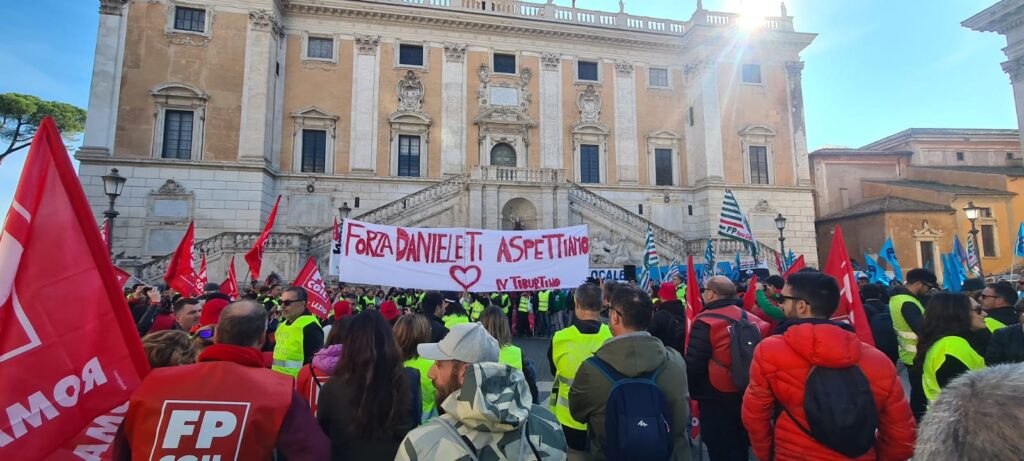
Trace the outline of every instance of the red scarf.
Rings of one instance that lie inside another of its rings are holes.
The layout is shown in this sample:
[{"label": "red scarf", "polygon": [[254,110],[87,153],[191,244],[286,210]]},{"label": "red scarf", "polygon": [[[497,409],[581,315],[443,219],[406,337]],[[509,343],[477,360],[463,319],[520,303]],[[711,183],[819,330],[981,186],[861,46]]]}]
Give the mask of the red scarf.
[{"label": "red scarf", "polygon": [[206,348],[200,355],[198,360],[201,362],[210,361],[227,361],[250,367],[264,368],[264,362],[263,354],[257,349],[253,347],[246,347],[223,344],[215,344]]}]

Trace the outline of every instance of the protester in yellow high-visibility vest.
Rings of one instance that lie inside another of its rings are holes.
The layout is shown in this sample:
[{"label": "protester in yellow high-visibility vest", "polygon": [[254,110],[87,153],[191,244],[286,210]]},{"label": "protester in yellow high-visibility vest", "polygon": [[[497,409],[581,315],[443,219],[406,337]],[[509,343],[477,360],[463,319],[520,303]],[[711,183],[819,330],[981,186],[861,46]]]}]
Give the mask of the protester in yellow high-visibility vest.
[{"label": "protester in yellow high-visibility vest", "polygon": [[402,355],[404,367],[417,369],[420,373],[420,386],[422,405],[420,423],[427,422],[438,415],[435,394],[435,388],[431,379],[428,375],[430,369],[435,362],[418,356],[417,348],[419,344],[429,343],[431,336],[431,328],[429,320],[421,314],[409,314],[400,316],[393,329],[395,337]]},{"label": "protester in yellow high-visibility vest", "polygon": [[923,391],[920,370],[911,366],[918,351],[917,345],[925,310],[921,300],[929,290],[935,287],[937,282],[936,275],[927,269],[917,268],[910,270],[907,274],[905,286],[894,291],[894,295],[890,299],[889,308],[899,347],[898,352],[900,362],[908,371],[910,386],[910,404],[916,419],[920,420],[926,406],[926,400]]},{"label": "protester in yellow high-visibility vest", "polygon": [[450,329],[456,325],[470,322],[469,316],[462,304],[458,299],[458,295],[453,292],[444,292],[444,300],[447,304],[447,309],[445,314],[441,319],[444,323],[445,328]]},{"label": "protester in yellow high-visibility vest", "polygon": [[301,367],[305,364],[310,363],[315,353],[323,347],[324,341],[324,336],[322,328],[316,317],[306,309],[307,293],[303,288],[291,286],[287,288],[282,292],[280,301],[283,311],[285,321],[280,324],[275,332],[276,343],[273,353],[272,370],[296,377]]},{"label": "protester in yellow high-visibility vest", "polygon": [[921,372],[923,393],[929,403],[939,395],[941,388],[963,373],[985,367],[983,346],[976,332],[986,329],[984,311],[979,307],[973,307],[968,297],[961,293],[939,293],[932,296],[927,307],[913,367]]},{"label": "protester in yellow high-visibility vest", "polygon": [[542,290],[537,293],[538,302],[535,316],[538,336],[547,337],[550,333],[550,321],[549,314],[552,298],[552,294],[550,290]]},{"label": "protester in yellow high-visibility vest", "polygon": [[481,294],[473,293],[469,295],[471,300],[469,304],[469,316],[471,321],[479,321],[482,314],[486,306],[485,303],[489,302],[488,298]]},{"label": "protester in yellow high-visibility vest", "polygon": [[512,344],[512,337],[510,328],[506,317],[497,306],[491,306],[484,310],[481,316],[480,321],[481,325],[497,340],[499,347],[499,362],[513,367],[522,370],[524,360],[522,350],[518,347]]},{"label": "protester in yellow high-visibility vest", "polygon": [[980,303],[986,314],[985,322],[988,329],[992,332],[1004,327],[1018,323],[1018,316],[1014,313],[1013,308],[1018,299],[1017,292],[1009,282],[1005,281],[988,284],[984,290],[980,293],[979,298]]},{"label": "protester in yellow high-visibility vest", "polygon": [[587,437],[587,425],[573,419],[569,410],[569,392],[579,367],[587,359],[613,335],[608,326],[601,323],[599,319],[603,305],[601,288],[595,284],[585,283],[575,290],[575,317],[572,325],[555,333],[548,351],[550,369],[555,378],[548,406],[561,424],[569,448],[580,453],[586,449]]},{"label": "protester in yellow high-visibility vest", "polygon": [[518,293],[518,296],[516,326],[516,336],[524,337],[533,332],[530,323],[530,316],[533,304],[531,298],[533,293],[526,291]]}]

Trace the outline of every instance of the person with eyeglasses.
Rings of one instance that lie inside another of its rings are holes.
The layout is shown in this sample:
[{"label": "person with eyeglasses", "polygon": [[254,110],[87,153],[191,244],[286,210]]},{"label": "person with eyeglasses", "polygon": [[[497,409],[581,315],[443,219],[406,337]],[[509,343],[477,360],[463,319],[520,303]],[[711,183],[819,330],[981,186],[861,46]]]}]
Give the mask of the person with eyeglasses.
[{"label": "person with eyeglasses", "polygon": [[915,417],[919,422],[925,403],[922,399],[921,378],[920,374],[912,368],[914,358],[918,351],[918,339],[925,313],[926,296],[928,291],[937,286],[937,279],[934,273],[927,269],[915,268],[907,272],[906,285],[894,289],[889,301],[889,307],[894,329],[897,335],[899,363],[897,368],[901,371],[906,368],[910,386],[911,406],[915,411]]},{"label": "person with eyeglasses", "polygon": [[322,348],[324,343],[324,333],[318,319],[308,311],[306,306],[308,295],[303,288],[291,286],[282,291],[280,302],[285,321],[279,324],[275,333],[276,342],[273,352],[273,370],[296,377],[302,366],[310,363],[316,352]]},{"label": "person with eyeglasses", "polygon": [[1009,282],[1003,281],[988,284],[985,289],[981,292],[979,301],[986,314],[985,323],[989,330],[994,333],[995,331],[1007,326],[1019,323],[1018,316],[1014,312],[1013,306],[1017,303],[1018,297],[1017,292]]},{"label": "person with eyeglasses", "polygon": [[1000,329],[992,334],[986,349],[985,360],[987,365],[1018,363],[1024,363],[1024,322],[1020,321],[1024,318],[1024,300],[1019,300],[1014,308],[1014,313],[1017,317],[1017,323]]},{"label": "person with eyeglasses", "polygon": [[[942,388],[955,378],[969,371],[984,368],[986,363],[983,357],[985,353],[984,346],[976,343],[974,332],[986,329],[984,310],[980,307],[972,307],[968,297],[960,293],[938,293],[932,297],[927,306],[917,351],[912,368],[923,378],[920,387],[922,394],[915,400],[926,402],[920,407],[913,410],[925,413],[928,402],[935,400]],[[915,403],[914,387],[912,386],[911,406]]]}]

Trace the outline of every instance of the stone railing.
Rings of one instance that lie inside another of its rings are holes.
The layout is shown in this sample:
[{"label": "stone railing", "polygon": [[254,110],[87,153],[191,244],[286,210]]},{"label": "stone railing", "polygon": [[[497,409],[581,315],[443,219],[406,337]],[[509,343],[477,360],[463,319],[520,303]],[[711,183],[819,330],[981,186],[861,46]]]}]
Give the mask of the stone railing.
[{"label": "stone railing", "polygon": [[385,224],[395,217],[405,213],[410,209],[414,210],[423,205],[440,201],[462,192],[467,184],[467,177],[463,175],[457,175],[433,185],[355,217],[358,220],[372,223]]},{"label": "stone railing", "polygon": [[[734,13],[717,12],[705,10],[700,10],[695,13],[692,19],[694,25],[702,25],[724,27],[738,27],[742,25],[747,26],[747,24],[741,24],[741,15]],[[780,16],[776,17],[764,17],[759,23],[751,24],[757,28],[772,30],[794,31],[793,18],[788,16]]]},{"label": "stone railing", "polygon": [[482,165],[473,167],[469,178],[474,181],[503,182],[546,183],[559,183],[564,181],[564,170],[558,169],[535,169],[495,166]]},{"label": "stone railing", "polygon": [[[238,254],[244,254],[252,248],[259,236],[260,232],[225,232],[195,243],[196,256],[197,260],[201,255]],[[298,233],[275,233],[270,233],[265,253],[298,251],[304,254],[309,252],[311,236]],[[173,256],[172,253],[139,266],[139,278],[151,282],[156,282],[162,279]],[[244,278],[244,274],[238,273],[240,280]],[[328,242],[331,236],[328,234]]]},{"label": "stone railing", "polygon": [[[749,250],[746,244],[735,239],[715,237],[713,238],[716,252],[717,255],[732,255],[736,253],[748,254]],[[758,241],[758,257],[759,261],[768,263],[768,267],[774,267],[775,259],[775,255],[779,254],[777,250]],[[689,253],[702,260],[706,247],[708,239],[696,239],[688,242],[688,249]],[[722,257],[717,259],[722,262]]]},{"label": "stone railing", "polygon": [[676,256],[683,257],[690,254],[697,255],[703,254],[703,246],[699,252],[692,252],[693,244],[677,234],[649,221],[609,200],[570,181],[569,196],[578,203],[586,204],[592,208],[599,211],[615,222],[619,223],[638,232],[645,233],[649,225],[653,229],[656,245],[668,247]]}]

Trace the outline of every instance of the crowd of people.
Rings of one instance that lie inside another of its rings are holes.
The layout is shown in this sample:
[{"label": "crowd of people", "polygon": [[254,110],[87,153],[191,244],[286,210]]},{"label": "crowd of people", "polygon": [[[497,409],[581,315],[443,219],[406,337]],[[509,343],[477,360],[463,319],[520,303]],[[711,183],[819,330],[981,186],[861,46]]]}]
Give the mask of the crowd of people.
[{"label": "crowd of people", "polygon": [[[1024,448],[1010,432],[1024,417],[1018,398],[1024,384],[1024,301],[1012,283],[968,280],[959,293],[937,291],[936,276],[925,268],[908,271],[905,284],[889,287],[860,281],[859,291],[875,345],[864,343],[850,323],[833,320],[842,295],[835,278],[809,268],[786,277],[773,276],[749,288],[722,276],[711,276],[700,285],[701,311],[686,303],[686,282],[679,276],[643,291],[633,283],[591,280],[573,289],[507,293],[464,293],[338,286],[329,291],[335,302],[327,320],[311,314],[305,289],[268,284],[246,291],[234,302],[211,283],[198,298],[171,295],[141,284],[126,293],[152,370],[134,395],[114,443],[115,460],[148,457],[160,437],[165,402],[245,402],[252,407],[236,459],[341,460],[505,460],[598,459],[688,460],[704,446],[711,461],[790,459],[1024,459]],[[548,338],[546,364],[554,378],[550,395],[542,401],[537,382],[537,364],[512,342],[515,336]]]}]

